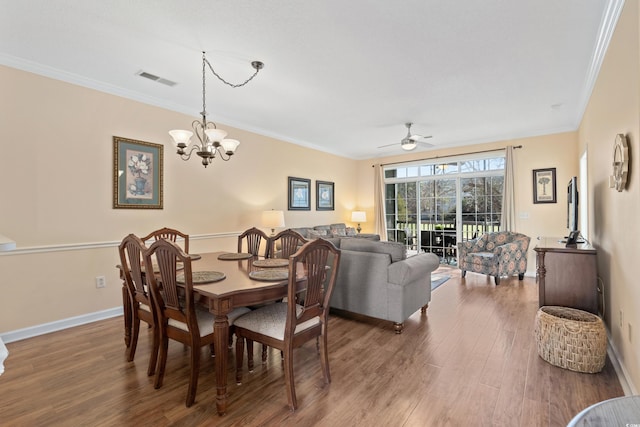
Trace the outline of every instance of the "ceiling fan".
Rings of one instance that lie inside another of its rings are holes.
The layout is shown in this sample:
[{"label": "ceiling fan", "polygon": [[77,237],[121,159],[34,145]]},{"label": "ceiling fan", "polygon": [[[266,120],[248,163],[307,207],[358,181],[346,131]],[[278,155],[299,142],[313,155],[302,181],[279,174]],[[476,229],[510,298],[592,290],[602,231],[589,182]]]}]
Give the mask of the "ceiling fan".
[{"label": "ceiling fan", "polygon": [[377,147],[382,148],[391,146],[399,144],[403,150],[410,151],[416,148],[418,143],[431,147],[435,145],[421,140],[425,139],[432,138],[432,135],[424,136],[415,134],[411,134],[411,129],[412,123],[408,122],[404,124],[407,128],[407,135],[398,143],[389,144]]}]

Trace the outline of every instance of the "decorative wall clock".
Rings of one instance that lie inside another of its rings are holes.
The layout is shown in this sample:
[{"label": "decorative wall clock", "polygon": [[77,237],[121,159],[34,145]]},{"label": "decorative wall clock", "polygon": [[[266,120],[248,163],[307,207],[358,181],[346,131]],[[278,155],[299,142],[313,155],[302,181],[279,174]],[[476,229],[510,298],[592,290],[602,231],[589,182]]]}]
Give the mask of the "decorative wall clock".
[{"label": "decorative wall clock", "polygon": [[627,180],[628,174],[629,163],[628,144],[626,136],[622,134],[617,134],[614,142],[613,159],[613,174],[610,178],[610,188],[615,188],[619,193],[625,188]]}]

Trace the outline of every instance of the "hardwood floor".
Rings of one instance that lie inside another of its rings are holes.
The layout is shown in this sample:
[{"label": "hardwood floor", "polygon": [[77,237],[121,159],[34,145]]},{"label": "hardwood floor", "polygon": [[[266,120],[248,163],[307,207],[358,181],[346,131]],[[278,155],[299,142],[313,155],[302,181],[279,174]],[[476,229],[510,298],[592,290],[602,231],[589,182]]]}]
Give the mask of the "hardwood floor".
[{"label": "hardwood floor", "polygon": [[188,381],[188,350],[172,341],[163,388],[154,391],[152,378],[145,376],[152,334],[142,327],[135,362],[126,362],[122,318],[114,318],[6,345],[10,351],[0,383],[0,423],[12,426],[84,425],[89,426],[141,425],[236,426],[246,425],[349,426],[565,426],[572,417],[588,405],[624,394],[609,360],[600,374],[582,374],[554,367],[538,357],[532,328],[537,307],[537,285],[533,278],[502,280],[497,288],[486,276],[470,273],[462,281],[458,270],[441,269],[453,278],[435,290],[426,316],[417,311],[406,323],[402,335],[396,335],[390,322],[331,316],[329,342],[332,383],[324,387],[314,341],[295,351],[295,377],[299,408],[294,414],[288,410],[280,352],[270,349],[267,365],[260,365],[260,346],[255,346],[256,371],[248,374],[245,357],[244,382],[239,387],[234,383],[234,363],[230,362],[228,413],[223,417],[216,416],[214,364],[205,348],[195,405],[188,409],[184,404]]}]

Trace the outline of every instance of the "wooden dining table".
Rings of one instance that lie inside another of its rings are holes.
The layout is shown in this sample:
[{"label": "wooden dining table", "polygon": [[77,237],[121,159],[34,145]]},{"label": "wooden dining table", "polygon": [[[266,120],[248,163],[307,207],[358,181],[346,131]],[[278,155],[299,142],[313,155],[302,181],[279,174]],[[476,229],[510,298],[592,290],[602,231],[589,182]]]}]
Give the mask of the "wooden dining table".
[{"label": "wooden dining table", "polygon": [[[276,280],[256,280],[250,277],[248,273],[264,269],[254,266],[253,262],[262,258],[256,257],[237,260],[222,260],[217,257],[227,252],[200,253],[201,258],[192,261],[192,272],[215,271],[224,273],[225,278],[217,282],[202,284],[194,283],[193,288],[200,298],[200,303],[205,304],[215,317],[214,324],[214,341],[216,386],[216,407],[219,415],[225,414],[227,409],[227,375],[229,332],[228,314],[235,308],[256,305],[280,299],[287,295],[288,285],[288,279]],[[303,291],[305,282],[304,269],[299,269],[300,273],[297,279],[299,289]],[[127,333],[127,314],[125,309],[125,342]]]}]

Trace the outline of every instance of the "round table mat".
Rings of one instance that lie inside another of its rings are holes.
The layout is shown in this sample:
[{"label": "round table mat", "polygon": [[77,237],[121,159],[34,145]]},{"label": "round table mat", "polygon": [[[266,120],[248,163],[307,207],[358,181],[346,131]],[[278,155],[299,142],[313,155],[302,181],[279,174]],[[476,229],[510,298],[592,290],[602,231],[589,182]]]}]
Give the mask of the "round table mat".
[{"label": "round table mat", "polygon": [[[197,271],[192,273],[192,284],[200,284],[211,283],[223,280],[226,276],[224,273],[216,271]],[[184,283],[185,279],[184,277],[184,273],[181,273],[176,276],[177,283]]]},{"label": "round table mat", "polygon": [[276,269],[271,269],[267,270],[261,270],[253,271],[249,272],[249,277],[255,280],[266,281],[277,281],[286,280],[288,277],[288,270]]},{"label": "round table mat", "polygon": [[254,266],[259,267],[273,268],[282,267],[288,267],[289,263],[288,259],[276,258],[269,258],[267,259],[255,260],[253,263]]},{"label": "round table mat", "polygon": [[189,256],[193,262],[194,261],[201,259],[203,257],[199,254],[189,254]]},{"label": "round table mat", "polygon": [[218,256],[219,261],[220,260],[241,260],[248,259],[253,257],[253,255],[249,253],[223,253]]}]

